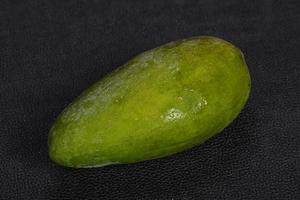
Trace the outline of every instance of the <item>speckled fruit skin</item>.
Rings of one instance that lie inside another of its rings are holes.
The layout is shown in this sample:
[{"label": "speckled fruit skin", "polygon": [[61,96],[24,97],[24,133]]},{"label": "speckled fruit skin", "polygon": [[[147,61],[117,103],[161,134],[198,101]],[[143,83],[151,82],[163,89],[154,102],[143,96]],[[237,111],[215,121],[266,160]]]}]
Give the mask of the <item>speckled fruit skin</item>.
[{"label": "speckled fruit skin", "polygon": [[206,36],[198,36],[169,43],[154,49],[141,53],[113,72],[97,82],[84,92],[61,113],[52,127],[49,134],[49,154],[51,159],[58,164],[69,167],[98,167],[113,164],[132,163],[161,157],[176,153],[202,143],[222,130],[235,119],[242,109],[248,98],[250,90],[250,76],[243,55],[239,49],[228,42],[218,38]]}]

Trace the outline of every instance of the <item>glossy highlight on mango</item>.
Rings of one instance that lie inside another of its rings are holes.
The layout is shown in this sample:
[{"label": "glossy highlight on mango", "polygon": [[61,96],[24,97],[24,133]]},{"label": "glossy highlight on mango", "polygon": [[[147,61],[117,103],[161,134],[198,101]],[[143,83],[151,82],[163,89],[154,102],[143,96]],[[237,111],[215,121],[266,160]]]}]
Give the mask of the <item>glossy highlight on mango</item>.
[{"label": "glossy highlight on mango", "polygon": [[166,44],[138,55],[116,70],[109,74],[86,90],[66,108],[57,118],[49,133],[48,145],[50,158],[60,165],[70,167],[96,167],[114,164],[131,163],[153,159],[173,154],[185,150],[201,143],[220,132],[236,118],[244,106],[248,98],[250,90],[250,76],[242,52],[235,46],[221,39],[207,36],[200,36],[180,40]]}]

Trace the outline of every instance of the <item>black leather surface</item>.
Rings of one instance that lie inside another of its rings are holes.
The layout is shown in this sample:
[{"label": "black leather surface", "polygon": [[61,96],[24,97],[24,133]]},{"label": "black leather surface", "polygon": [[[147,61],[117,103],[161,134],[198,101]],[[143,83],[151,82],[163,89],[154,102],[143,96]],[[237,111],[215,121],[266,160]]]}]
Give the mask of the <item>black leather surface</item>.
[{"label": "black leather surface", "polygon": [[[245,199],[300,200],[300,67],[299,50],[300,4],[298,0],[286,1],[257,0],[253,1],[215,0],[121,1],[35,0],[28,1],[0,0],[0,199],[39,199],[147,199],[169,200],[185,199]],[[47,156],[47,132],[55,118],[65,106],[91,84],[139,53],[170,41],[195,35],[212,35],[224,38],[240,47],[244,52],[252,77],[252,91],[250,99],[245,109],[234,123],[216,137],[202,145],[185,152],[166,158],[130,165],[113,166],[93,169],[66,169],[53,164]]]}]

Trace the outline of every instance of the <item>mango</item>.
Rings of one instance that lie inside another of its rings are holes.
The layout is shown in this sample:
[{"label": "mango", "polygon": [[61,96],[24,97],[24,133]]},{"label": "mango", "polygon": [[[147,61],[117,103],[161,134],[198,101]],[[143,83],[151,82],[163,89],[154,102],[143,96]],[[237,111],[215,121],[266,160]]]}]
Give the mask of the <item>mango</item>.
[{"label": "mango", "polygon": [[179,152],[200,144],[220,132],[236,118],[244,106],[248,98],[250,90],[250,75],[242,53],[239,49],[230,43],[216,37],[204,36],[197,36],[172,42],[142,53],[130,60],[125,64],[95,83],[64,109],[58,117],[50,130],[48,139],[49,153],[50,158],[59,165],[78,168],[107,166],[105,165],[133,163],[162,157]]}]

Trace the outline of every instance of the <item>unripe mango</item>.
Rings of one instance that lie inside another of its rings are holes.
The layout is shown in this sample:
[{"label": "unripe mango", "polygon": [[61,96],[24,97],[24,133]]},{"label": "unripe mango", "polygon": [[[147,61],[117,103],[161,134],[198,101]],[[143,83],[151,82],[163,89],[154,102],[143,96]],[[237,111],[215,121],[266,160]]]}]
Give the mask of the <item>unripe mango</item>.
[{"label": "unripe mango", "polygon": [[250,90],[250,76],[243,55],[239,49],[228,42],[218,38],[206,36],[198,36],[169,43],[145,52],[138,55],[116,70],[109,74],[86,90],[60,114],[51,129],[49,135],[49,154],[51,159],[58,164],[69,167],[93,167],[113,164],[132,163],[162,157],[176,153],[200,144],[220,132],[234,120],[243,108],[248,98]]}]

